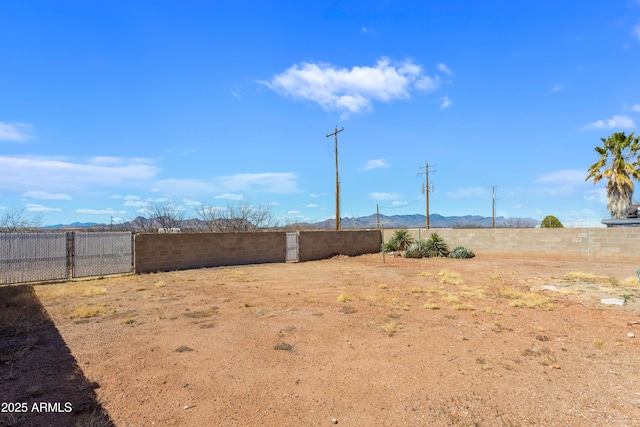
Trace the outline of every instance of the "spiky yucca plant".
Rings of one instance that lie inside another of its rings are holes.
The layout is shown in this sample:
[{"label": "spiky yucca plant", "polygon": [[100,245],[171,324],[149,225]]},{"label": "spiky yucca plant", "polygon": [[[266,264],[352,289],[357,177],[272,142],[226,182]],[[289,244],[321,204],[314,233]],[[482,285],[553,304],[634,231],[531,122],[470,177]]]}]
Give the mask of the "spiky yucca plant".
[{"label": "spiky yucca plant", "polygon": [[394,232],[394,234],[387,244],[384,245],[385,252],[399,251],[403,251],[408,249],[411,245],[413,243],[413,239],[409,233],[408,229],[399,229]]},{"label": "spiky yucca plant", "polygon": [[426,243],[425,253],[427,257],[446,257],[449,253],[448,246],[442,238],[436,233],[432,233]]}]

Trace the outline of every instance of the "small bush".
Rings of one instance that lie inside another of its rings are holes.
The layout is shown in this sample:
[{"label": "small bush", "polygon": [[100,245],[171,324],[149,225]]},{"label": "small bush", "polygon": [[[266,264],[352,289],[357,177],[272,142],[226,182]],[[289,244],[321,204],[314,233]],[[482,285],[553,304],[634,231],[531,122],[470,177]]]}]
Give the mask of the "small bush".
[{"label": "small bush", "polygon": [[463,259],[473,258],[475,255],[472,251],[466,248],[466,247],[459,246],[455,248],[454,249],[449,255],[450,258]]},{"label": "small bush", "polygon": [[421,241],[413,242],[408,249],[404,251],[403,256],[407,258],[422,258],[427,256],[426,253],[427,242],[424,240],[419,240]]},{"label": "small bush", "polygon": [[564,228],[564,227],[560,221],[554,216],[549,215],[544,218],[541,223],[540,227],[543,228]]}]

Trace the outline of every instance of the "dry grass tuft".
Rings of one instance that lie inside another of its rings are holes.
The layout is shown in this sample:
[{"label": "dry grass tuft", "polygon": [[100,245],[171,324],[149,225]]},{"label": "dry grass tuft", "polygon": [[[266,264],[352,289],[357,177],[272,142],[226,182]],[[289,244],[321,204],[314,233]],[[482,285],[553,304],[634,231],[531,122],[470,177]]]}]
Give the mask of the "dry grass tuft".
[{"label": "dry grass tuft", "polygon": [[453,310],[460,311],[474,311],[475,309],[476,308],[472,305],[468,304],[456,304],[453,306]]},{"label": "dry grass tuft", "polygon": [[474,286],[470,287],[464,285],[459,293],[462,297],[475,299],[479,299],[479,300],[487,298],[488,288],[481,286]]},{"label": "dry grass tuft", "polygon": [[285,342],[281,342],[273,346],[274,351],[275,350],[279,350],[284,351],[293,352],[295,349],[294,345]]},{"label": "dry grass tuft", "polygon": [[36,294],[41,301],[53,300],[59,298],[71,296],[86,297],[105,294],[108,290],[104,287],[100,286],[89,286],[83,283],[65,283],[63,284],[42,285],[35,287]]},{"label": "dry grass tuft", "polygon": [[68,314],[69,318],[77,318],[82,319],[94,317],[103,317],[107,315],[107,308],[105,304],[98,304],[96,305],[81,305],[77,306],[72,310]]},{"label": "dry grass tuft", "polygon": [[463,284],[463,280],[460,274],[447,269],[443,269],[437,274],[440,278],[441,283],[445,284],[454,285],[459,285]]},{"label": "dry grass tuft", "polygon": [[400,324],[394,321],[388,321],[382,325],[382,329],[390,336],[392,336],[397,330]]},{"label": "dry grass tuft", "polygon": [[440,305],[436,303],[433,299],[429,299],[424,305],[424,308],[430,310],[435,310],[440,309]]},{"label": "dry grass tuft", "polygon": [[457,294],[449,293],[446,295],[442,296],[442,297],[441,301],[456,304],[462,303],[460,298]]},{"label": "dry grass tuft", "polygon": [[351,301],[351,297],[345,292],[343,291],[339,294],[338,298],[338,302],[342,302],[340,303]]},{"label": "dry grass tuft", "polygon": [[532,292],[527,293],[523,293],[520,298],[514,299],[510,304],[510,306],[520,308],[529,308],[538,309],[551,310],[555,309],[555,305],[551,301],[550,299],[543,295]]},{"label": "dry grass tuft", "polygon": [[208,309],[196,311],[190,311],[187,309],[188,310],[185,314],[186,317],[193,318],[204,318],[212,316],[218,313],[218,308],[219,307],[215,306]]}]

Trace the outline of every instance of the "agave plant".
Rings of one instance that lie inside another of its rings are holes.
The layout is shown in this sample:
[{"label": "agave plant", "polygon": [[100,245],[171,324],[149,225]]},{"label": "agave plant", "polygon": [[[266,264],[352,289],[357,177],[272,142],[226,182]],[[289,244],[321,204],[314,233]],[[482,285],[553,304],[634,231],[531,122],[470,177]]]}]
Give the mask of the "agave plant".
[{"label": "agave plant", "polygon": [[394,232],[394,234],[387,244],[384,245],[385,252],[399,251],[403,251],[408,249],[411,245],[413,243],[413,239],[409,233],[409,231],[405,229],[399,229]]},{"label": "agave plant", "polygon": [[426,256],[426,246],[427,244],[425,240],[421,240],[411,244],[411,245],[408,249],[404,251],[403,256],[407,258],[422,258]]},{"label": "agave plant", "polygon": [[466,247],[459,246],[455,248],[454,249],[449,255],[450,258],[454,258],[463,259],[472,258],[476,255],[472,251],[466,248]]},{"label": "agave plant", "polygon": [[432,233],[429,238],[426,242],[425,253],[427,257],[448,257],[449,253],[448,247],[444,240],[436,233]]}]

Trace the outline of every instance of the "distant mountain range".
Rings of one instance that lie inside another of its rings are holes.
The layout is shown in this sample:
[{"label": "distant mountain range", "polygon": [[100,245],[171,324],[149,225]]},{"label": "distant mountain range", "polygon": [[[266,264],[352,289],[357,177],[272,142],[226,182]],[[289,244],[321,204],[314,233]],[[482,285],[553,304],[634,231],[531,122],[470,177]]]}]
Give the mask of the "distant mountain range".
[{"label": "distant mountain range", "polygon": [[[421,214],[399,215],[388,216],[381,214],[378,216],[375,214],[372,215],[354,218],[341,218],[341,229],[364,228],[375,228],[379,225],[385,228],[422,228],[426,227],[426,216]],[[437,214],[429,214],[429,226],[432,228],[483,228],[492,226],[492,218],[475,215],[457,216],[444,216]],[[541,222],[532,218],[505,218],[501,216],[495,218],[495,227],[512,227],[529,228],[538,226]],[[335,228],[335,219],[331,219],[316,223],[309,225],[315,228]]]},{"label": "distant mountain range", "polygon": [[[341,229],[360,229],[375,228],[379,225],[385,228],[424,228],[426,224],[426,216],[421,214],[395,215],[390,216],[373,214],[366,216],[341,218]],[[444,216],[437,214],[429,214],[430,228],[484,228],[492,226],[492,218],[475,215],[457,216]],[[134,229],[133,221],[129,222],[111,225],[91,222],[75,222],[67,225],[61,224],[46,226],[45,229],[76,230],[95,228],[105,229],[110,228],[123,230]],[[532,218],[505,218],[501,216],[495,218],[495,227],[529,228],[539,226],[540,221]],[[315,229],[335,229],[335,219],[330,219],[314,223],[299,223],[291,224],[286,228]],[[185,227],[197,220],[183,220]],[[136,221],[150,221],[140,218]]]}]

